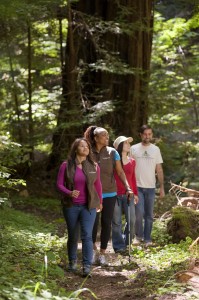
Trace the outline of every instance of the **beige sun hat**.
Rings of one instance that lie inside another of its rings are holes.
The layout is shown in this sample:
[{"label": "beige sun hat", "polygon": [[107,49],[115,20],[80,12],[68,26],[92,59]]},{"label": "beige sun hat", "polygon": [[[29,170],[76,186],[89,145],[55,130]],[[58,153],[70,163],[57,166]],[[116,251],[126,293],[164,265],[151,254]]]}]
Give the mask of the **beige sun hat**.
[{"label": "beige sun hat", "polygon": [[113,147],[114,145],[115,149],[118,149],[118,147],[121,142],[128,141],[130,144],[133,140],[133,138],[131,137],[120,136],[116,138],[113,144]]}]

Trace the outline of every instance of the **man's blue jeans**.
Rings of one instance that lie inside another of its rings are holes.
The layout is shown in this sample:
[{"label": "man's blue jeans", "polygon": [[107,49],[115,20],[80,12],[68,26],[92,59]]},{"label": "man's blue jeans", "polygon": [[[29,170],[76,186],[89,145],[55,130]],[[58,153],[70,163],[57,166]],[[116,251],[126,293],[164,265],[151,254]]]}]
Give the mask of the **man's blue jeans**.
[{"label": "man's blue jeans", "polygon": [[[112,242],[114,251],[116,252],[119,250],[124,250],[129,243],[129,232],[128,227],[129,229],[128,210],[128,206],[127,199],[126,195],[119,195],[121,196],[117,196],[117,199],[115,205],[112,222]],[[132,197],[129,204],[130,214],[130,244],[134,236],[135,214],[135,209],[134,200]],[[124,211],[125,216],[127,224],[127,227],[125,231],[125,238],[123,238],[122,221],[122,212]]]},{"label": "man's blue jeans", "polygon": [[66,221],[68,232],[68,239],[67,243],[68,257],[69,261],[77,261],[77,250],[78,242],[79,226],[81,231],[82,249],[82,257],[83,265],[92,265],[93,252],[92,231],[96,216],[96,208],[89,210],[86,205],[75,205],[69,208],[63,207],[63,211],[64,217]]},{"label": "man's blue jeans", "polygon": [[[137,239],[142,240],[143,238],[145,242],[150,242],[151,240],[151,234],[153,222],[153,213],[155,197],[155,188],[144,188],[138,187],[138,196],[139,200],[135,207],[136,220],[135,225],[135,231]],[[144,225],[143,223],[144,220]]]}]

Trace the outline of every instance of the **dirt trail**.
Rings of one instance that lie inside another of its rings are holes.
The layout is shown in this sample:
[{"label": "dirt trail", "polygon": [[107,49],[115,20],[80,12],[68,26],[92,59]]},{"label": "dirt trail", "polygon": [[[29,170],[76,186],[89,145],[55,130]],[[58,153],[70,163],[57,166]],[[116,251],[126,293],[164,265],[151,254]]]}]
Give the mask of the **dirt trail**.
[{"label": "dirt trail", "polygon": [[[81,265],[81,243],[78,248],[79,264],[79,272],[76,274],[72,274],[65,271],[66,280],[63,287],[64,287],[69,291],[74,291],[80,288],[87,288],[94,293],[98,300],[128,300],[126,299],[132,300],[187,300],[188,298],[183,295],[165,295],[163,296],[151,295],[144,285],[147,279],[147,273],[145,268],[143,268],[136,263],[132,255],[129,263],[129,256],[123,256],[114,253],[112,247],[111,243],[109,243],[107,251],[107,258],[110,265],[106,267],[94,266],[92,268],[92,277],[85,279],[81,277],[82,272]],[[81,294],[81,299],[91,300],[95,299],[93,295],[86,291]]]},{"label": "dirt trail", "polygon": [[[133,257],[130,257],[130,264],[129,261],[129,256],[122,256],[113,252],[112,247],[110,242],[107,251],[107,259],[110,265],[106,267],[96,266],[92,266],[92,277],[84,280],[81,276],[82,271],[81,268],[81,245],[80,243],[78,249],[80,261],[79,266],[79,271],[77,274],[73,274],[66,272],[66,283],[65,287],[69,290],[73,291],[78,289],[81,287],[90,289],[99,299],[108,300],[112,299],[116,300],[125,299],[141,299],[139,300],[154,299],[152,298],[148,298],[145,292],[142,287],[142,285],[144,278],[144,273],[139,280],[135,279],[137,274],[140,270],[139,266],[135,263]],[[84,299],[95,299],[89,292],[84,292],[82,295]]]}]

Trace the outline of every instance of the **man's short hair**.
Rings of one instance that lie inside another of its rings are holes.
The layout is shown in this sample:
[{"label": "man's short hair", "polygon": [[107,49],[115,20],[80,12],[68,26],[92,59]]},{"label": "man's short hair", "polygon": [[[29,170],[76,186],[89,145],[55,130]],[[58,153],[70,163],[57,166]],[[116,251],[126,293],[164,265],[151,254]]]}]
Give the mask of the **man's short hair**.
[{"label": "man's short hair", "polygon": [[140,132],[141,134],[144,133],[145,130],[147,129],[151,129],[152,130],[151,126],[146,124],[144,126],[143,124],[140,128],[139,134]]}]

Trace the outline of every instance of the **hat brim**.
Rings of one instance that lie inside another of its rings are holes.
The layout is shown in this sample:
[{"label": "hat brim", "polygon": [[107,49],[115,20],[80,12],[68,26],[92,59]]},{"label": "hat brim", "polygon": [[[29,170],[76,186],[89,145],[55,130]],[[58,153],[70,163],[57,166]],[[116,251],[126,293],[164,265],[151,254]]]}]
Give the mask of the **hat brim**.
[{"label": "hat brim", "polygon": [[117,138],[114,142],[113,145],[117,150],[118,148],[119,144],[123,142],[128,141],[130,144],[133,140],[133,138],[131,137],[122,137],[120,141],[119,142],[118,144]]},{"label": "hat brim", "polygon": [[126,141],[130,142],[129,143],[133,142],[133,138],[132,137],[128,137]]}]

